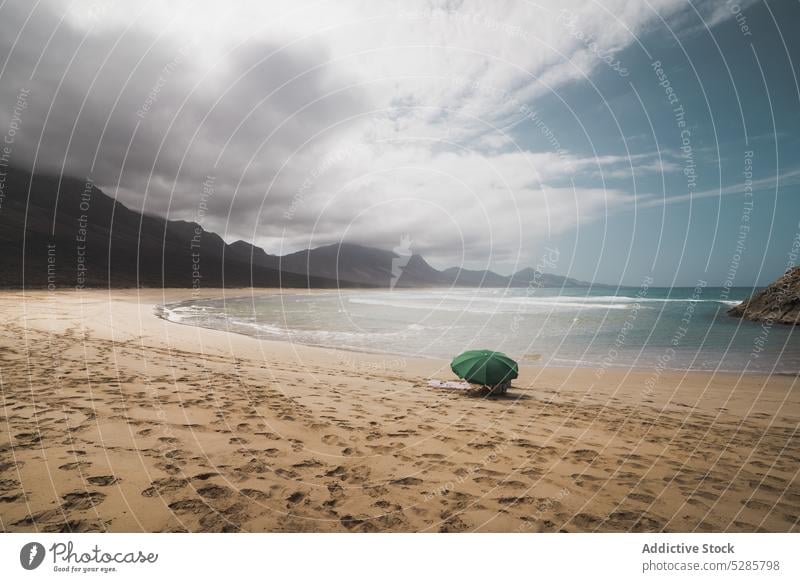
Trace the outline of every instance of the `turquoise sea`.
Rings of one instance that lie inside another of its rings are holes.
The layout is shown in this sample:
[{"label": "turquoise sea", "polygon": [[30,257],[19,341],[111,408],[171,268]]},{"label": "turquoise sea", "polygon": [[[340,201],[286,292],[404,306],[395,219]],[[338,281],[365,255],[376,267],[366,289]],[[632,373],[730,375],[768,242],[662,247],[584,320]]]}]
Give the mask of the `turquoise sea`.
[{"label": "turquoise sea", "polygon": [[170,321],[246,334],[260,338],[350,350],[386,353],[400,356],[449,358],[468,348],[489,348],[503,351],[525,363],[554,366],[623,367],[786,373],[800,372],[800,328],[748,322],[728,316],[725,311],[752,293],[752,289],[690,288],[643,288],[574,288],[362,290],[319,291],[233,297],[217,300],[194,300],[161,306],[158,313]]}]

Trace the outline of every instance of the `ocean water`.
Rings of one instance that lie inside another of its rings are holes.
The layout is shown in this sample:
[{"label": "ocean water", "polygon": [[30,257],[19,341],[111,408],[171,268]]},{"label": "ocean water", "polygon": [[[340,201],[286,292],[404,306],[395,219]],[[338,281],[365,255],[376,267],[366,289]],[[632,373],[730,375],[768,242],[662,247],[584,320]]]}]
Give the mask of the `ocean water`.
[{"label": "ocean water", "polygon": [[468,348],[488,348],[504,351],[522,363],[570,367],[626,367],[785,373],[800,372],[800,328],[749,322],[727,316],[726,310],[750,294],[751,289],[732,289],[726,294],[721,288],[640,288],[608,289],[573,288],[397,290],[339,290],[236,297],[219,300],[194,300],[160,306],[159,313],[170,321],[245,334],[261,338],[348,350],[378,352],[399,356],[449,358]]}]

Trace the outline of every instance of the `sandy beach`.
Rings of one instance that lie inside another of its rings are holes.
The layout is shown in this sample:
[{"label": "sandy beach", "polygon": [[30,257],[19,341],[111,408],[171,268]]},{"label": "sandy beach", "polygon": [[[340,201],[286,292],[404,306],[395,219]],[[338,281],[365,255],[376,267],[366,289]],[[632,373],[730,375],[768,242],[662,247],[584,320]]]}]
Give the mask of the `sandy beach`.
[{"label": "sandy beach", "polygon": [[[797,376],[523,367],[507,397],[490,399],[428,389],[428,378],[453,379],[447,362],[347,352],[258,340],[251,337],[171,323],[155,316],[154,305],[191,297],[190,289],[0,292],[0,529],[7,531],[101,531],[124,532],[226,531],[503,532],[672,531],[800,531],[800,443],[797,436],[800,404]],[[208,289],[200,297],[241,296],[254,291]]]}]

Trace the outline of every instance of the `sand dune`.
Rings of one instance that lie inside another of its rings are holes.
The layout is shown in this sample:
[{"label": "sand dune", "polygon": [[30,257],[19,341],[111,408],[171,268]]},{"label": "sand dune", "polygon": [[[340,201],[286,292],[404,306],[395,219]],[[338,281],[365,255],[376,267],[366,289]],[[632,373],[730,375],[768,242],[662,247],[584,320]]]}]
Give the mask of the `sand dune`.
[{"label": "sand dune", "polygon": [[451,378],[446,362],[402,359],[288,345],[165,322],[153,316],[154,304],[187,296],[187,290],[135,291],[0,293],[0,384],[3,390],[0,423],[0,529],[7,531],[406,531],[798,531],[800,445],[797,438],[800,403],[796,377],[614,370],[525,368],[506,398],[481,399],[426,388],[429,377]]}]

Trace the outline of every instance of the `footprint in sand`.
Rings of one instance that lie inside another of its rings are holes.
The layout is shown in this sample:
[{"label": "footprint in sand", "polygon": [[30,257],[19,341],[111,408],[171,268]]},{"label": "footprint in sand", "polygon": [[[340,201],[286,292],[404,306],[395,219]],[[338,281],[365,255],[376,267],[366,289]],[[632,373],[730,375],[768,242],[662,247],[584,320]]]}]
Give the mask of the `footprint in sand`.
[{"label": "footprint in sand", "polygon": [[230,497],[234,493],[230,488],[214,484],[210,484],[197,490],[197,493],[202,497],[208,499],[217,499]]},{"label": "footprint in sand", "polygon": [[92,485],[99,486],[109,486],[119,482],[119,479],[111,475],[105,475],[101,476],[93,476],[87,478],[87,482]]},{"label": "footprint in sand", "polygon": [[445,459],[445,455],[437,453],[424,453],[419,456],[426,459],[439,460]]},{"label": "footprint in sand", "polygon": [[212,477],[218,476],[220,474],[216,472],[204,472],[206,473],[201,473],[196,475],[192,477],[192,480],[199,480],[203,481],[207,480]]},{"label": "footprint in sand", "polygon": [[508,496],[510,497],[501,497],[496,499],[497,502],[503,505],[528,505],[539,504],[542,500],[535,497],[526,496],[514,497]]},{"label": "footprint in sand", "polygon": [[141,495],[145,497],[154,497],[162,494],[175,492],[183,488],[188,485],[188,480],[180,478],[168,478],[158,479],[152,482],[150,487],[142,491]]},{"label": "footprint in sand", "polygon": [[271,494],[257,489],[246,488],[239,491],[240,495],[257,502],[265,502],[271,498]]},{"label": "footprint in sand", "polygon": [[196,515],[207,512],[211,509],[206,503],[199,499],[182,499],[169,504],[168,507],[173,511],[177,513],[187,513]]},{"label": "footprint in sand", "polygon": [[597,459],[599,455],[596,451],[589,449],[580,449],[569,452],[567,456],[572,459],[582,462],[590,463]]},{"label": "footprint in sand", "polygon": [[305,493],[298,491],[293,493],[288,497],[287,496],[287,501],[289,505],[294,505],[302,501],[305,497]]},{"label": "footprint in sand", "polygon": [[442,533],[463,532],[469,529],[469,527],[461,518],[457,516],[453,516],[444,521],[440,527],[438,532]]},{"label": "footprint in sand", "polygon": [[336,445],[341,446],[345,444],[340,438],[335,435],[327,434],[329,435],[323,435],[320,440],[327,445]]},{"label": "footprint in sand", "polygon": [[424,482],[420,479],[412,477],[405,477],[403,478],[390,481],[390,484],[394,485],[409,486],[418,485]]},{"label": "footprint in sand", "polygon": [[659,518],[649,515],[644,512],[630,511],[617,511],[608,516],[603,525],[612,527],[611,529],[638,532],[658,532],[662,530],[664,526],[664,522]]},{"label": "footprint in sand", "polygon": [[315,468],[323,466],[323,463],[318,460],[319,459],[312,458],[292,465],[292,468],[300,470],[304,469]]},{"label": "footprint in sand", "polygon": [[340,522],[342,526],[349,530],[352,530],[365,523],[364,519],[357,518],[351,515],[345,515],[340,518]]},{"label": "footprint in sand", "polygon": [[763,512],[769,511],[773,509],[773,505],[763,501],[756,499],[751,499],[747,500],[742,500],[742,504],[747,508]]},{"label": "footprint in sand", "polygon": [[171,475],[176,475],[182,473],[182,471],[180,467],[174,464],[168,463],[156,463],[156,468],[160,469],[167,473]]},{"label": "footprint in sand", "polygon": [[42,438],[40,434],[34,433],[20,433],[15,435],[15,437],[19,442],[16,446],[20,447],[24,447],[33,445],[41,441]]},{"label": "footprint in sand", "polygon": [[646,503],[651,503],[656,499],[652,495],[641,493],[630,493],[627,497],[632,500],[639,501]]},{"label": "footprint in sand", "polygon": [[62,465],[57,468],[64,470],[73,470],[83,466],[90,466],[92,462],[84,461],[76,461],[78,462],[73,462]]},{"label": "footprint in sand", "polygon": [[294,480],[299,477],[299,473],[293,470],[289,470],[281,468],[277,468],[274,472],[278,476],[288,480]]},{"label": "footprint in sand", "polygon": [[338,466],[326,472],[324,476],[333,477],[333,476],[340,477],[344,477],[347,473],[346,469],[342,466]]},{"label": "footprint in sand", "polygon": [[15,468],[20,469],[24,466],[25,462],[20,460],[15,461],[17,462],[0,462],[0,473],[4,472],[10,469]]},{"label": "footprint in sand", "polygon": [[594,529],[602,523],[602,519],[600,517],[586,513],[579,513],[571,517],[561,514],[556,516],[557,520],[559,518],[563,519],[565,525],[568,523],[572,523],[582,531],[589,531]]},{"label": "footprint in sand", "polygon": [[106,495],[102,493],[94,491],[76,491],[63,496],[62,508],[65,510],[88,510],[102,503],[105,499]]}]

